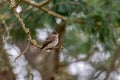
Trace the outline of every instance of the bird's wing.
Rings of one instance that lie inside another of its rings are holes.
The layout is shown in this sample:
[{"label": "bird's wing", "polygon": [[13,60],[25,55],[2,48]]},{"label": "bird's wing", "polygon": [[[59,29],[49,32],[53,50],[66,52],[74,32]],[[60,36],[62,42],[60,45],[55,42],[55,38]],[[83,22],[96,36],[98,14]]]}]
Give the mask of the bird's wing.
[{"label": "bird's wing", "polygon": [[47,37],[43,44],[41,48],[42,49],[46,46],[53,41],[54,41],[55,37],[56,36],[51,36]]}]

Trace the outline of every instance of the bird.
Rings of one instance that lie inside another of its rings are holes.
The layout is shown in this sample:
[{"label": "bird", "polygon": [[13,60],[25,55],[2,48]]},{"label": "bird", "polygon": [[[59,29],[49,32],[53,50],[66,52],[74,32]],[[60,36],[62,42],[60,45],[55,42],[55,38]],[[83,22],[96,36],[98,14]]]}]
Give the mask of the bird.
[{"label": "bird", "polygon": [[46,50],[53,49],[58,45],[59,41],[59,33],[55,31],[53,31],[45,40],[42,45],[40,49],[41,50]]}]

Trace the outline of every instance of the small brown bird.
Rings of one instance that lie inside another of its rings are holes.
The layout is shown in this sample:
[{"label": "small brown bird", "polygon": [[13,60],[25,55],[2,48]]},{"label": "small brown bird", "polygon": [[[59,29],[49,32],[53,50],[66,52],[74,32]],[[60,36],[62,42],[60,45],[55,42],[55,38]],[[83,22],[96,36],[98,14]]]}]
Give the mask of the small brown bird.
[{"label": "small brown bird", "polygon": [[46,39],[43,43],[42,48],[41,46],[41,50],[45,49],[44,50],[55,48],[59,42],[59,33],[55,31],[53,31]]}]

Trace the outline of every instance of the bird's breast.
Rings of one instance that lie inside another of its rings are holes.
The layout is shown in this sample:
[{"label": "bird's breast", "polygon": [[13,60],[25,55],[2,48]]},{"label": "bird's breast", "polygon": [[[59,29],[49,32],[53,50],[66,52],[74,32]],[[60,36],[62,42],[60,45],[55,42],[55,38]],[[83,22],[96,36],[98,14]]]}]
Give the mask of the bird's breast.
[{"label": "bird's breast", "polygon": [[55,47],[58,43],[58,38],[54,38],[56,39],[48,45],[51,47]]}]

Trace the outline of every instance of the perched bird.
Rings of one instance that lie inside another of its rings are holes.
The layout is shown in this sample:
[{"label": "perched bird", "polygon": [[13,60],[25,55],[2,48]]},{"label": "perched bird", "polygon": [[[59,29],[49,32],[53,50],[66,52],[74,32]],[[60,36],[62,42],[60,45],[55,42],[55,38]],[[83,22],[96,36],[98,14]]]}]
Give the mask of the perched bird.
[{"label": "perched bird", "polygon": [[56,47],[59,42],[59,33],[55,31],[53,31],[46,39],[43,43],[42,48],[41,46],[41,50],[43,50],[52,49]]}]

